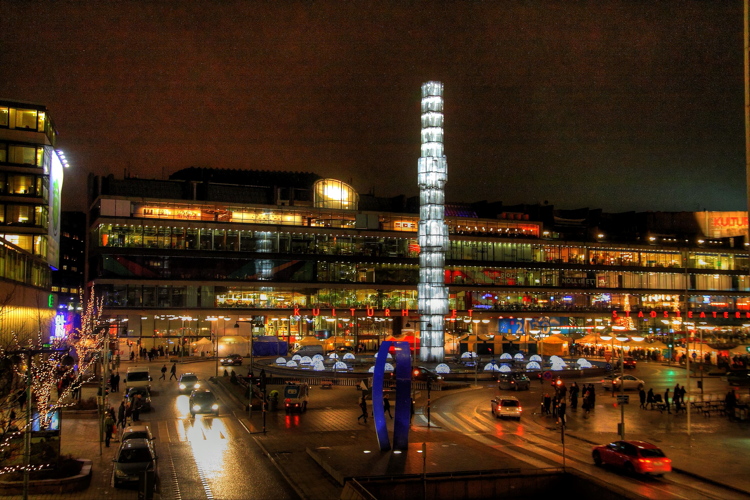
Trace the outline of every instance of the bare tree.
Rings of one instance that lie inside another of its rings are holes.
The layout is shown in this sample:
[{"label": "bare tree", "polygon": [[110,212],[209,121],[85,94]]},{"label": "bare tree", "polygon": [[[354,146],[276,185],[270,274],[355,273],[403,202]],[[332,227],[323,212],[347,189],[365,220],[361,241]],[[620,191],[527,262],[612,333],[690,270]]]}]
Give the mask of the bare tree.
[{"label": "bare tree", "polygon": [[[21,410],[22,402],[27,412],[33,407],[38,413],[38,429],[47,429],[55,413],[64,407],[76,404],[72,395],[84,384],[95,377],[94,367],[105,347],[105,330],[108,326],[101,324],[103,298],[96,298],[92,287],[87,300],[81,299],[84,304],[80,326],[68,335],[46,342],[45,338],[49,330],[42,334],[42,327],[35,338],[21,339],[17,334],[13,334],[10,344],[5,347],[0,346],[0,425],[0,458],[4,449],[9,448],[14,437],[27,431],[27,419]],[[25,397],[30,368],[31,382],[31,401],[26,402]],[[20,470],[16,466],[0,468],[0,474]],[[30,367],[22,361],[25,354],[26,361],[31,360]],[[65,362],[72,357],[78,362]]]}]

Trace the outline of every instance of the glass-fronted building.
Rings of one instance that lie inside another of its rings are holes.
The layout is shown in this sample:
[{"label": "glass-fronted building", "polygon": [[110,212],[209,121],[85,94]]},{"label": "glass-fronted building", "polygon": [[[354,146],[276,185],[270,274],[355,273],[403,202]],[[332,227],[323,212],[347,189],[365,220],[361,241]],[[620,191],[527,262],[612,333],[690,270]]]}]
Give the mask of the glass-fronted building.
[{"label": "glass-fronted building", "polygon": [[[181,342],[187,347],[203,336],[216,344],[224,337],[249,344],[249,335],[276,335],[294,345],[307,335],[334,336],[371,348],[390,335],[412,330],[419,321],[417,286],[419,279],[418,208],[401,198],[385,200],[358,195],[350,186],[311,174],[282,186],[262,172],[228,172],[232,184],[212,170],[191,169],[192,178],[183,170],[168,181],[102,178],[92,180],[88,275],[104,298],[108,314],[118,321],[121,342],[132,346],[176,348]],[[539,324],[576,337],[596,328],[626,321],[628,328],[652,334],[684,328],[673,324],[684,320],[715,327],[712,335],[742,335],[750,319],[750,266],[741,239],[665,233],[663,227],[645,237],[642,230],[632,241],[609,241],[600,223],[590,238],[575,241],[553,222],[535,221],[526,213],[501,211],[491,218],[467,205],[447,205],[446,222],[451,238],[443,277],[450,293],[446,333],[459,335],[470,331],[490,335],[535,333]],[[241,203],[243,188],[248,199],[265,201]],[[382,210],[399,203],[403,211]]]},{"label": "glass-fronted building", "polygon": [[22,337],[35,337],[38,331],[48,332],[55,307],[55,297],[50,295],[51,270],[58,267],[60,230],[60,206],[64,167],[67,163],[63,154],[56,147],[57,134],[46,106],[21,101],[0,99],[0,267],[0,291],[6,303],[2,304],[3,313],[0,317],[0,335],[7,340],[14,333]]}]

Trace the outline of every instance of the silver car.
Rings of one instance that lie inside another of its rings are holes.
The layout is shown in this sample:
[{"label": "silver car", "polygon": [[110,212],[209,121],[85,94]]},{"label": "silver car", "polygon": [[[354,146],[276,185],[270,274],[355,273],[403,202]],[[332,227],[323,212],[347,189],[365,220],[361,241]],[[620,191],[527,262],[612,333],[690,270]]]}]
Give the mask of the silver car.
[{"label": "silver car", "polygon": [[505,418],[503,417],[514,418],[520,420],[522,415],[522,406],[519,400],[514,397],[497,397],[491,401],[491,414],[497,418]]},{"label": "silver car", "polygon": [[639,390],[645,386],[645,382],[632,375],[624,375],[622,376],[608,377],[602,380],[602,385],[605,390],[609,390],[613,389],[617,391],[621,389],[628,390]]}]

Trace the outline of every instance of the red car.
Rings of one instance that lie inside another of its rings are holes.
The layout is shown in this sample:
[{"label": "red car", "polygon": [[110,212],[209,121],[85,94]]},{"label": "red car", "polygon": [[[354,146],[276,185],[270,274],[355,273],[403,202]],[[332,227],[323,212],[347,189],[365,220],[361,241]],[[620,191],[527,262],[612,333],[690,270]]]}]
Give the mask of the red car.
[{"label": "red car", "polygon": [[626,357],[624,360],[624,368],[631,368],[635,369],[636,367],[636,361],[634,358],[630,357]]},{"label": "red car", "polygon": [[642,441],[617,441],[609,444],[593,447],[592,456],[596,465],[608,464],[623,468],[627,473],[649,474],[659,476],[672,471],[671,460],[665,455],[661,449],[652,444]]}]

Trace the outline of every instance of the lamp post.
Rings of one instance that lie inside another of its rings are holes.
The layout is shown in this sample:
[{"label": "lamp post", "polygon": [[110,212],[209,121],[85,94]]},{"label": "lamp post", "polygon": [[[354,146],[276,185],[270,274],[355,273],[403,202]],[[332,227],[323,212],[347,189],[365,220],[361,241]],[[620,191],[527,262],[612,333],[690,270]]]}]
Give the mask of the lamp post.
[{"label": "lamp post", "polygon": [[[637,335],[629,335],[625,332],[621,332],[614,335],[600,336],[604,340],[612,340],[612,349],[614,349],[614,339],[616,338],[620,343],[620,392],[624,393],[624,343],[632,340],[638,342],[643,341],[644,337]],[[625,438],[624,407],[625,403],[624,399],[618,402],[621,409],[621,420],[618,426],[618,432],[623,441]],[[614,379],[611,391],[613,397],[615,396]],[[613,330],[622,329],[617,327],[613,327]]]}]

